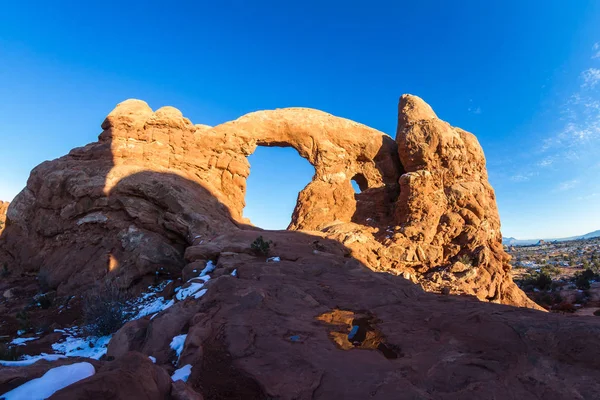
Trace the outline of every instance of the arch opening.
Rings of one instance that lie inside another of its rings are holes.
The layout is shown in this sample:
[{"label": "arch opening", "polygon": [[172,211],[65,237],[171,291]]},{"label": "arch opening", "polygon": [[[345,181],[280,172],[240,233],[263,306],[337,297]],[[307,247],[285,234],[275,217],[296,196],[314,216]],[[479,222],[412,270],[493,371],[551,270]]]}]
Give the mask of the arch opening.
[{"label": "arch opening", "polygon": [[353,188],[355,192],[355,194],[360,194],[363,192],[368,189],[368,182],[364,175],[360,173],[358,173],[351,178],[351,183]]},{"label": "arch opening", "polygon": [[275,230],[286,230],[290,224],[293,212],[298,200],[298,195],[312,180],[315,174],[315,168],[292,147],[282,147],[276,146],[258,146],[253,154],[247,157],[250,164],[250,173],[246,182],[245,206],[243,210],[243,216],[249,219],[253,225],[264,229]]}]

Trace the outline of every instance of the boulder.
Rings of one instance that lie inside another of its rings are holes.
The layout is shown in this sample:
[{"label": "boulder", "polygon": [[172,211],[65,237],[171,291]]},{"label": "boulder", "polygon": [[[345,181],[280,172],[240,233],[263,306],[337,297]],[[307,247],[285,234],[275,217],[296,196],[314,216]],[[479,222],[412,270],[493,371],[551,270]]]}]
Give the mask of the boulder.
[{"label": "boulder", "polygon": [[118,399],[129,400],[136,399],[161,400],[169,397],[171,390],[171,379],[164,369],[157,366],[145,355],[133,351],[112,362],[108,362],[92,376],[69,386],[55,393],[50,399],[54,400],[69,399]]},{"label": "boulder", "polygon": [[110,359],[119,358],[127,354],[131,351],[141,351],[147,333],[147,329],[150,322],[150,318],[142,318],[128,322],[113,335],[109,343],[106,356]]},{"label": "boulder", "polygon": [[100,369],[104,363],[100,361],[77,357],[61,358],[54,361],[40,360],[30,365],[6,367],[8,366],[0,366],[0,393],[6,393],[31,380],[42,376],[51,369],[60,366],[83,362],[87,362],[93,365],[96,370]]}]

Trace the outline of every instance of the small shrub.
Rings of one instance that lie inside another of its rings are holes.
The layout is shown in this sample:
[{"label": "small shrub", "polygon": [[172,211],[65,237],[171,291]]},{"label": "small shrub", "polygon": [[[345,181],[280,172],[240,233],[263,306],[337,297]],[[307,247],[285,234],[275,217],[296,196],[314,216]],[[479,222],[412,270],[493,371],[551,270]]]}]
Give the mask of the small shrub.
[{"label": "small shrub", "polygon": [[21,355],[20,349],[16,346],[9,346],[5,344],[1,343],[0,346],[0,360],[9,361],[18,361]]},{"label": "small shrub", "polygon": [[83,302],[82,309],[85,328],[90,335],[99,336],[105,336],[116,332],[127,320],[128,316],[127,307],[127,303],[129,299],[129,294],[112,283],[105,282],[91,290],[83,297]]},{"label": "small shrub", "polygon": [[552,283],[552,278],[547,273],[541,272],[538,276],[536,282],[536,286],[541,290],[547,290],[551,287]]},{"label": "small shrub", "polygon": [[595,311],[594,311],[593,315],[596,316],[600,316],[600,309],[599,309]]},{"label": "small shrub", "polygon": [[577,288],[578,289],[582,290],[586,290],[590,289],[591,286],[589,280],[585,275],[586,274],[578,274],[576,277],[575,284]]},{"label": "small shrub", "polygon": [[571,313],[575,313],[576,309],[573,305],[573,304],[567,302],[563,302],[553,307],[552,308],[553,311]]},{"label": "small shrub", "polygon": [[466,254],[463,254],[463,255],[459,257],[458,262],[460,262],[465,265],[469,267],[472,267],[473,265],[473,261],[471,257]]},{"label": "small shrub", "polygon": [[542,268],[541,266],[540,272],[548,275],[551,277],[555,277],[559,275],[561,271],[560,270],[559,268],[552,266],[543,266]]},{"label": "small shrub", "polygon": [[519,285],[527,291],[531,291],[535,288],[544,291],[552,289],[552,279],[550,275],[542,271],[538,272],[529,272],[529,275],[518,281]]},{"label": "small shrub", "polygon": [[43,309],[47,309],[51,307],[52,305],[52,300],[50,296],[40,296],[38,299],[39,306]]},{"label": "small shrub", "polygon": [[548,308],[553,307],[563,302],[562,297],[557,293],[539,292],[541,293],[534,293],[531,299],[543,307]]},{"label": "small shrub", "polygon": [[272,243],[272,241],[265,241],[262,236],[259,236],[250,246],[253,251],[257,254],[260,255],[267,256],[270,250],[270,246]]},{"label": "small shrub", "polygon": [[16,318],[18,322],[20,330],[28,331],[31,329],[32,325],[27,312],[28,311],[22,310],[16,314]]}]

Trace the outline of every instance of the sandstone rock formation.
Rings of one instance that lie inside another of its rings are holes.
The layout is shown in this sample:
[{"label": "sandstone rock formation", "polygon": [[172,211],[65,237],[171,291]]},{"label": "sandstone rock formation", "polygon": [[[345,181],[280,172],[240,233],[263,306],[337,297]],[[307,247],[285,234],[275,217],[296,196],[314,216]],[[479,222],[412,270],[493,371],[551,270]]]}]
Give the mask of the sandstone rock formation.
[{"label": "sandstone rock formation", "polygon": [[[265,238],[277,245],[271,251],[282,259],[279,263],[265,262],[264,258],[234,252],[235,248],[252,237],[250,231],[235,230],[215,241],[211,247],[222,255],[204,296],[197,300],[191,297],[140,323],[129,323],[112,337],[119,346],[155,357],[158,365],[169,371],[190,364],[191,374],[186,385],[206,399],[368,399],[518,399],[539,398],[566,399],[594,399],[600,396],[600,318],[567,316],[480,302],[470,297],[444,296],[423,292],[419,287],[400,277],[368,270],[355,260],[343,256],[343,246],[332,240],[301,232],[265,232]],[[96,379],[89,379],[73,385],[57,398],[78,398],[104,387],[104,394],[115,394],[98,374]],[[123,388],[128,381],[145,382],[150,378],[120,373],[112,375],[110,387]],[[183,350],[178,358],[168,347],[171,337],[187,333]],[[360,328],[351,341],[349,335],[355,325]],[[116,363],[129,353],[114,354]]]},{"label": "sandstone rock formation", "polygon": [[[521,398],[600,399],[600,318],[551,314],[512,306],[537,307],[511,282],[506,254],[502,251],[499,219],[493,190],[488,183],[483,153],[474,136],[439,120],[429,106],[416,96],[401,97],[396,140],[363,125],[314,110],[296,108],[253,113],[219,126],[194,125],[173,108],[165,107],[154,112],[144,103],[133,99],[120,104],[104,121],[99,141],[71,151],[68,155],[40,165],[33,170],[26,187],[8,207],[6,227],[0,239],[0,261],[10,266],[0,284],[0,334],[5,338],[16,338],[20,323],[36,320],[52,321],[52,326],[29,328],[28,335],[42,335],[23,346],[33,354],[51,351],[64,328],[81,329],[79,294],[98,281],[109,280],[133,290],[169,279],[160,286],[165,303],[183,292],[206,266],[215,266],[201,296],[182,297],[122,326],[112,337],[105,357],[93,363],[97,374],[56,392],[51,398],[202,399],[360,399],[371,398],[454,399]],[[246,157],[259,146],[292,146],[316,168],[313,180],[299,195],[289,231],[265,231],[250,225],[242,216],[249,165]],[[70,359],[52,363],[40,361],[28,367],[0,367],[0,387],[9,390]],[[260,234],[271,245],[263,254],[249,247]],[[171,380],[176,369],[192,368],[187,382]],[[42,291],[55,301],[46,309],[34,302]],[[169,344],[186,334],[180,355]],[[354,195],[350,179],[361,185],[362,193]]]},{"label": "sandstone rock formation", "polygon": [[3,230],[5,225],[6,218],[6,214],[8,207],[9,203],[7,202],[0,201],[0,235]]},{"label": "sandstone rock formation", "polygon": [[[2,256],[15,268],[32,272],[43,271],[52,287],[63,293],[86,286],[105,276],[117,278],[124,288],[156,274],[178,274],[185,265],[184,249],[235,229],[254,229],[242,218],[249,165],[247,158],[258,146],[292,146],[316,168],[313,180],[300,192],[289,229],[321,232],[350,249],[351,255],[372,269],[399,274],[423,285],[427,290],[474,295],[480,299],[521,306],[535,307],[511,281],[507,256],[501,246],[500,224],[494,194],[487,180],[484,155],[475,137],[438,119],[429,106],[416,96],[405,95],[400,100],[397,140],[361,124],[312,109],[294,108],[255,112],[213,128],[192,123],[173,107],[164,107],[154,112],[140,100],[128,100],[118,105],[103,122],[99,141],[71,151],[67,156],[41,164],[33,170],[26,188],[17,196],[7,211],[10,227],[2,236]],[[352,178],[361,186],[362,193],[355,195],[351,185]]]}]

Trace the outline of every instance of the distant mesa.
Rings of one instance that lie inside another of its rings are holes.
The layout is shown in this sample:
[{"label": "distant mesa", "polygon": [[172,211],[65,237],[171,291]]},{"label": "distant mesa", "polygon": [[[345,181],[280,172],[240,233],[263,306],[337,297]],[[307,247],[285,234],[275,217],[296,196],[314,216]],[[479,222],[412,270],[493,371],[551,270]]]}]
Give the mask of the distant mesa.
[{"label": "distant mesa", "polygon": [[600,237],[600,230],[598,230],[582,235],[562,238],[540,239],[534,239],[520,240],[513,237],[508,238],[504,237],[502,239],[502,244],[509,246],[524,246],[537,245],[545,244],[553,242],[560,242],[576,240],[580,240],[589,239],[593,238]]}]

